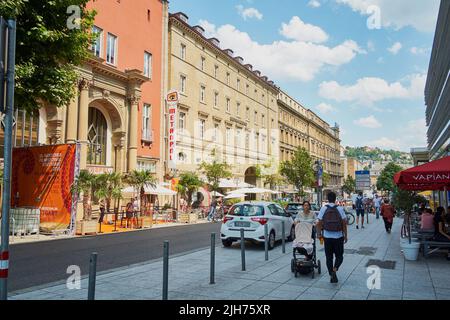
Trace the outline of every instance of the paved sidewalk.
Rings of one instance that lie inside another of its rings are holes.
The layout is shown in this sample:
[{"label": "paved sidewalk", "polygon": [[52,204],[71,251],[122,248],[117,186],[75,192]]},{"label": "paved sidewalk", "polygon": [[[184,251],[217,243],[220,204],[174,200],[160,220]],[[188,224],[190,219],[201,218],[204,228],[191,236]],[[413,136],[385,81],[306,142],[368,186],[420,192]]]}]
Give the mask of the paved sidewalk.
[{"label": "paved sidewalk", "polygon": [[[326,269],[323,248],[318,242],[318,257],[322,263],[322,274],[313,279],[309,276],[300,276],[296,279],[290,269],[290,262],[292,254],[291,243],[286,243],[286,254],[282,254],[281,244],[269,253],[269,261],[265,261],[264,248],[247,243],[246,260],[247,264],[245,272],[241,271],[241,261],[239,243],[230,248],[216,247],[216,284],[209,285],[209,248],[169,258],[169,300],[205,299],[218,300],[234,299],[317,300],[402,300],[443,299],[450,300],[450,264],[442,254],[437,253],[425,260],[421,257],[416,261],[405,261],[400,248],[400,229],[402,220],[395,220],[392,234],[387,234],[384,230],[383,221],[371,217],[371,223],[363,230],[356,230],[354,225],[349,227],[349,241],[346,246],[346,252],[343,265],[338,273],[339,284],[331,284]],[[121,300],[134,299],[162,299],[162,261],[159,260],[97,274],[96,300],[117,299]],[[64,300],[87,299],[87,279],[82,279],[80,290],[67,290],[65,283],[51,284],[25,292],[17,292],[10,295],[10,299]],[[366,265],[370,258],[395,262],[395,269],[381,269],[381,289],[367,289],[368,275]]]}]

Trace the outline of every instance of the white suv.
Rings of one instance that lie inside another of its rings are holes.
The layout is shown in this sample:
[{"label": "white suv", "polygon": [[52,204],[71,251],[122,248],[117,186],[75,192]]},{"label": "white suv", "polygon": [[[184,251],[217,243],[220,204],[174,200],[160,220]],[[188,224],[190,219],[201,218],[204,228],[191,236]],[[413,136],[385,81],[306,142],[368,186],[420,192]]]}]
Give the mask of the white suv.
[{"label": "white suv", "polygon": [[288,241],[292,241],[295,237],[295,230],[292,217],[278,204],[270,202],[258,202],[241,202],[234,205],[232,207],[224,218],[221,228],[221,239],[224,246],[227,247],[231,246],[234,241],[240,240],[240,229],[244,228],[244,239],[259,243],[264,243],[265,239],[264,234],[264,225],[267,224],[268,228],[269,237],[268,241],[269,249],[273,249],[277,240],[281,240],[282,236],[282,220],[285,224],[285,236]]}]

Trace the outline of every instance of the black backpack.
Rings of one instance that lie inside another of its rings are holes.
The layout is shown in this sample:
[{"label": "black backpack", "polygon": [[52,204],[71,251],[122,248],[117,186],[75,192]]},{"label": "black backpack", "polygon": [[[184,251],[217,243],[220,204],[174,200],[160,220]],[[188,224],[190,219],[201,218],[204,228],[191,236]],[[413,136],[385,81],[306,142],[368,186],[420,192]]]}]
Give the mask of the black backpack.
[{"label": "black backpack", "polygon": [[359,197],[357,197],[356,200],[356,209],[363,209],[363,199]]},{"label": "black backpack", "polygon": [[343,229],[342,222],[343,224],[342,218],[337,206],[332,206],[326,205],[327,208],[323,216],[323,229],[327,231],[335,232],[342,231]]}]

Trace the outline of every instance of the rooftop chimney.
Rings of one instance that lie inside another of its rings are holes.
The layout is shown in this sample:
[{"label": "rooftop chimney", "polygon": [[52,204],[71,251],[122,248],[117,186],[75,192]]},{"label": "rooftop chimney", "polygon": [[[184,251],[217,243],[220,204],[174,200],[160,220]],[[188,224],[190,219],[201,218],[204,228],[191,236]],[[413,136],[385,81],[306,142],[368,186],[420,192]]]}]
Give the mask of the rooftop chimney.
[{"label": "rooftop chimney", "polygon": [[243,58],[239,56],[235,58],[240,64],[243,64]]},{"label": "rooftop chimney", "polygon": [[181,20],[186,23],[188,23],[189,18],[186,14],[182,12],[177,12],[179,13],[173,14]]},{"label": "rooftop chimney", "polygon": [[193,29],[200,33],[202,35],[204,35],[205,30],[204,29],[204,28],[198,25],[197,25],[193,27]]},{"label": "rooftop chimney", "polygon": [[220,48],[220,41],[216,38],[210,38],[209,40],[214,46],[215,44],[215,46]]},{"label": "rooftop chimney", "polygon": [[234,52],[232,51],[234,50],[229,49],[225,49],[224,52],[226,53],[231,57],[233,57]]}]

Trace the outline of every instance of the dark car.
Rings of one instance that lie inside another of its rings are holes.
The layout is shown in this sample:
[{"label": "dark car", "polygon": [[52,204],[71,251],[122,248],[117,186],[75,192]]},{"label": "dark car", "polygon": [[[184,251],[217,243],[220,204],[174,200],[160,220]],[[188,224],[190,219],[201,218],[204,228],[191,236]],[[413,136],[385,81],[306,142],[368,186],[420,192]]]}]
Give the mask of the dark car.
[{"label": "dark car", "polygon": [[298,213],[303,211],[303,203],[293,202],[292,203],[288,203],[285,208],[286,212],[288,213],[295,219]]}]

